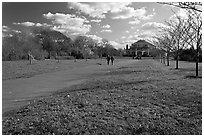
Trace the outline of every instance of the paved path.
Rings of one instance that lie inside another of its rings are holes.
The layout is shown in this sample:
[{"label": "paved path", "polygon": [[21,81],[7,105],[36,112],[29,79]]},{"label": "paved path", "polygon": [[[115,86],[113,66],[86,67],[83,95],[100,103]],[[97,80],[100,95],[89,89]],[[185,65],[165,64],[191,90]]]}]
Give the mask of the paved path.
[{"label": "paved path", "polygon": [[101,73],[107,71],[131,64],[136,62],[136,60],[123,60],[116,62],[113,66],[111,65],[103,65],[93,64],[89,66],[80,67],[69,69],[62,71],[47,73],[39,75],[29,78],[24,78],[9,80],[2,81],[2,113],[3,113],[10,110],[15,109],[23,105],[24,105],[36,97],[48,95],[52,94],[52,91],[60,90],[61,89],[72,86],[73,85],[79,84],[91,77],[95,74]]}]

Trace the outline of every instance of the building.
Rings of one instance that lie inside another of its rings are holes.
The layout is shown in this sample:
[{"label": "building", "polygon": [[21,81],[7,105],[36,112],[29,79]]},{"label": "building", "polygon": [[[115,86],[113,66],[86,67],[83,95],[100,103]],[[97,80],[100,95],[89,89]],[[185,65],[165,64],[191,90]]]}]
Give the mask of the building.
[{"label": "building", "polygon": [[141,57],[141,56],[146,57],[153,57],[157,56],[158,50],[154,45],[144,40],[138,40],[138,41],[134,43],[130,46],[130,50],[132,57],[138,56]]},{"label": "building", "polygon": [[124,52],[123,56],[131,56],[131,52],[129,47],[127,43],[126,48],[124,48]]}]

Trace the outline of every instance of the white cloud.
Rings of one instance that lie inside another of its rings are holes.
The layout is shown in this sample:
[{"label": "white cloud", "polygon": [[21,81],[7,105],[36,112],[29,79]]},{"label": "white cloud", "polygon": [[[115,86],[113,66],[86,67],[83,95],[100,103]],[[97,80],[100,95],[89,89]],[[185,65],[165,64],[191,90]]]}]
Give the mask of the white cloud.
[{"label": "white cloud", "polygon": [[75,15],[67,14],[57,13],[53,14],[49,12],[50,13],[44,14],[42,15],[47,19],[52,20],[53,25],[54,25],[53,29],[61,32],[65,34],[66,35],[70,35],[85,34],[90,31],[91,25],[89,24],[85,24],[87,23],[87,19],[84,17],[78,17]]},{"label": "white cloud", "polygon": [[148,40],[149,41],[153,41],[154,37],[158,34],[156,32],[149,30],[145,30],[147,31],[144,31],[139,34],[138,35],[138,39]]},{"label": "white cloud", "polygon": [[12,37],[14,33],[21,33],[21,31],[12,29],[10,27],[6,26],[2,26],[2,37],[6,37],[7,36]]},{"label": "white cloud", "polygon": [[145,16],[143,16],[139,19],[145,20],[149,20],[153,19],[153,18],[156,14],[154,11],[153,13]]},{"label": "white cloud", "polygon": [[128,5],[132,4],[128,2],[127,3],[123,2],[122,3],[118,2],[89,2],[88,4],[76,2],[71,2],[73,3],[68,3],[68,8],[74,9],[90,16],[96,18],[105,18],[107,13],[110,12],[118,12],[122,9]]},{"label": "white cloud", "polygon": [[109,29],[111,26],[107,24],[107,25],[102,26],[102,28],[104,28]]},{"label": "white cloud", "polygon": [[138,24],[142,21],[140,20],[149,20],[153,19],[153,18],[156,14],[153,10],[153,13],[151,14],[147,14],[146,8],[145,7],[141,7],[143,8],[137,9],[135,10],[132,15],[133,19],[132,21],[129,21],[129,24]]},{"label": "white cloud", "polygon": [[70,2],[72,3],[68,3],[68,8],[74,9],[84,13],[92,17],[101,18],[105,18],[104,12],[103,11],[99,9],[97,10],[95,6],[92,6],[88,4],[84,4],[83,2],[83,4],[78,2]]},{"label": "white cloud", "polygon": [[126,33],[129,33],[128,29],[127,31],[126,29]]},{"label": "white cloud", "polygon": [[127,37],[125,36],[120,37],[123,39],[124,39]]},{"label": "white cloud", "polygon": [[[120,43],[125,45],[127,44],[130,45],[140,39],[127,39],[129,40],[125,40]],[[123,47],[124,47],[124,46],[123,45]]]},{"label": "white cloud", "polygon": [[91,39],[98,41],[96,42],[101,42],[102,40],[102,38],[95,35],[84,35],[91,38],[93,38]]},{"label": "white cloud", "polygon": [[164,24],[155,22],[148,22],[142,25],[142,30],[158,30],[162,28],[167,28],[168,26]]},{"label": "white cloud", "polygon": [[184,9],[179,9],[177,13],[173,14],[169,19],[173,21],[177,21],[177,19],[178,21],[177,16],[181,18],[182,19],[187,19],[188,18],[187,11]]},{"label": "white cloud", "polygon": [[122,48],[124,48],[124,45],[121,45],[120,43],[113,41],[109,41],[109,43],[117,49]]},{"label": "white cloud", "polygon": [[11,30],[12,29],[7,26],[2,26],[2,31],[5,32],[6,32]]},{"label": "white cloud", "polygon": [[123,8],[116,11],[111,12],[112,19],[125,19],[133,17],[136,12],[136,10],[132,7],[123,7]]},{"label": "white cloud", "polygon": [[17,22],[12,23],[15,25],[19,25],[27,27],[33,27],[31,26],[42,27],[49,27],[53,26],[46,23],[41,23],[43,24],[39,23],[35,23],[27,21],[27,22],[18,23],[20,22],[16,23]]},{"label": "white cloud", "polygon": [[16,33],[21,33],[21,31],[17,30],[11,30]]},{"label": "white cloud", "polygon": [[132,26],[131,27],[132,30],[137,28],[138,27]]},{"label": "white cloud", "polygon": [[108,33],[112,32],[112,30],[106,29],[105,30],[101,30],[101,32],[110,32]]},{"label": "white cloud", "polygon": [[129,21],[129,24],[139,24],[141,21],[137,19],[133,21]]},{"label": "white cloud", "polygon": [[28,22],[19,23],[15,23],[15,22],[12,24],[16,25],[20,25],[29,27],[30,26],[34,26],[35,24],[35,23],[27,21]]},{"label": "white cloud", "polygon": [[91,20],[91,22],[99,23],[103,20],[98,19],[95,19]]},{"label": "white cloud", "polygon": [[140,9],[135,9],[130,5],[133,3],[129,2],[91,2],[87,3],[71,2],[73,3],[68,3],[68,8],[76,10],[81,12],[94,18],[105,18],[107,13],[109,13],[110,17],[113,19],[121,19],[136,18],[134,21],[131,21],[130,24],[135,24],[139,22],[137,21],[136,20],[147,20],[152,19],[152,18],[155,14],[154,10],[153,13],[154,14],[146,15],[147,12],[145,7],[139,8]]}]

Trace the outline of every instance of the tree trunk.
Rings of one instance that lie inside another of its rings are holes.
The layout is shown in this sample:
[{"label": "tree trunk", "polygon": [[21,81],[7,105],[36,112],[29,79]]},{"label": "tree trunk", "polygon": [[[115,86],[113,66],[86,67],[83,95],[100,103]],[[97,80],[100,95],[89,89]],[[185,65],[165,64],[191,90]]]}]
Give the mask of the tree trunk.
[{"label": "tree trunk", "polygon": [[51,51],[49,51],[49,59],[51,59]]},{"label": "tree trunk", "polygon": [[28,54],[29,63],[32,64],[32,59],[30,50]]},{"label": "tree trunk", "polygon": [[174,69],[178,69],[179,61],[179,45],[176,53],[176,68]]},{"label": "tree trunk", "polygon": [[167,66],[169,66],[170,65],[169,60],[169,51],[167,49]]},{"label": "tree trunk", "polygon": [[32,59],[30,54],[29,59],[30,64],[32,64]]},{"label": "tree trunk", "polygon": [[162,64],[162,54],[160,54],[160,61]]},{"label": "tree trunk", "polygon": [[163,55],[163,62],[165,65],[165,55]]},{"label": "tree trunk", "polygon": [[197,42],[197,44],[196,57],[196,77],[198,77],[198,70],[199,58],[199,47]]}]

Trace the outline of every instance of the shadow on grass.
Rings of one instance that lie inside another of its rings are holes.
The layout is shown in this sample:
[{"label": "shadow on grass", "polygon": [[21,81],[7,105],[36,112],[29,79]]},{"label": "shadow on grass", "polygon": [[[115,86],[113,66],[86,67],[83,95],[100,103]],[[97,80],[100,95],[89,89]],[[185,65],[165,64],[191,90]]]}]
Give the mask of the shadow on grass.
[{"label": "shadow on grass", "polygon": [[189,75],[185,76],[186,79],[191,79],[198,78],[202,78],[202,76]]},{"label": "shadow on grass", "polygon": [[[177,68],[179,69],[174,68],[170,68],[169,70],[173,70],[184,71],[184,72],[187,71],[195,71],[195,68]],[[202,69],[203,68],[199,67],[199,71],[202,71]]]}]

